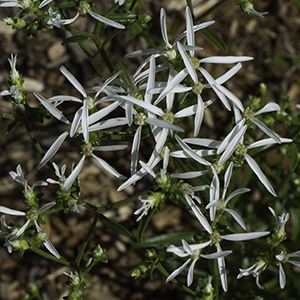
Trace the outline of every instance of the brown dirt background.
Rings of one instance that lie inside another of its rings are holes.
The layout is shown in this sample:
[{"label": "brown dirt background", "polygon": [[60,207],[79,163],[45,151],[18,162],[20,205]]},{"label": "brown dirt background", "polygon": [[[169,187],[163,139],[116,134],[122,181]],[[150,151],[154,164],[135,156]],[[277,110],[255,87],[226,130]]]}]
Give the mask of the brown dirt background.
[{"label": "brown dirt background", "polygon": [[[266,65],[264,59],[276,56],[298,58],[300,51],[299,35],[300,25],[300,16],[296,5],[286,0],[267,0],[254,2],[256,10],[270,12],[264,19],[240,13],[233,1],[229,1],[221,8],[204,20],[216,20],[213,28],[227,44],[229,50],[225,54],[201,34],[197,35],[196,45],[205,47],[202,56],[217,55],[244,55],[253,56],[255,60],[243,64],[242,70],[226,85],[233,93],[243,100],[256,91],[261,81],[267,83],[270,101],[274,91],[293,98],[295,103],[299,103],[299,84],[295,79],[300,77],[299,66],[286,67]],[[26,37],[25,31],[12,30],[1,20],[0,25],[0,90],[7,89],[6,83],[9,72],[8,58],[11,52],[18,55],[17,67],[25,80],[26,88],[30,91],[37,91],[46,97],[62,94],[79,94],[70,90],[71,86],[59,71],[59,67],[63,64],[73,73],[85,88],[91,87],[97,84],[99,78],[77,45],[60,46],[66,37],[63,31],[46,31],[35,39]],[[155,275],[152,282],[145,276],[135,280],[128,275],[132,268],[142,262],[143,254],[135,250],[131,250],[130,239],[113,233],[98,224],[89,247],[99,243],[107,249],[108,264],[97,267],[87,277],[94,287],[88,292],[91,299],[115,300],[184,299],[184,294],[172,284],[165,284],[161,276]],[[17,252],[9,255],[5,248],[0,246],[0,299],[7,300],[17,299],[29,288],[31,283],[38,283],[41,291],[47,293],[50,299],[60,299],[68,294],[63,273],[71,270],[41,258],[33,253],[27,252],[23,258],[19,258]],[[20,163],[30,184],[39,179],[46,179],[49,175],[44,167],[40,172],[36,168],[39,161],[24,128],[18,127],[7,136],[2,136],[0,140],[0,204],[17,209],[21,207],[22,188],[9,177],[8,172],[15,169]],[[86,210],[81,209],[81,213],[67,215],[59,214],[51,216],[47,223],[48,236],[60,253],[69,258],[74,258],[93,216]],[[109,203],[124,199],[143,187],[144,183],[120,193],[115,192],[119,182],[90,162],[85,165],[82,175],[82,197],[87,201],[96,205]],[[159,11],[161,6],[166,7],[169,27],[177,25],[180,33],[185,26],[184,15],[185,0],[168,1],[146,1],[147,12],[152,16],[153,27],[150,34],[160,36],[159,25]],[[148,235],[188,229],[188,221],[181,211],[168,206],[164,211],[155,215]],[[134,71],[140,60],[127,61],[122,58],[126,53],[147,47],[147,41],[143,36],[125,44],[122,35],[116,38],[118,45],[111,44],[108,49],[113,63],[121,62]],[[46,150],[63,129],[54,120],[45,122],[42,127],[38,124],[32,124],[36,135]],[[108,216],[121,223],[135,234],[136,224],[133,212],[137,207],[136,203],[111,213]],[[69,150],[68,163],[77,158],[76,146],[66,142],[55,157],[57,164],[65,163],[65,152]],[[218,1],[194,0],[196,16]],[[212,115],[207,121],[218,130],[224,125],[218,121],[223,115]],[[12,112],[10,103],[2,97],[0,104],[0,111]],[[121,168],[126,166],[127,152],[118,153]],[[82,28],[87,28],[92,20],[80,19],[75,23]],[[8,9],[0,8],[0,17],[4,17],[13,11],[18,14],[18,9]],[[54,192],[47,192],[43,199],[48,201],[55,197]],[[32,106],[38,105],[33,95],[29,94],[28,99]],[[6,120],[0,120],[1,132],[8,124]],[[104,11],[100,4],[99,11]]]}]

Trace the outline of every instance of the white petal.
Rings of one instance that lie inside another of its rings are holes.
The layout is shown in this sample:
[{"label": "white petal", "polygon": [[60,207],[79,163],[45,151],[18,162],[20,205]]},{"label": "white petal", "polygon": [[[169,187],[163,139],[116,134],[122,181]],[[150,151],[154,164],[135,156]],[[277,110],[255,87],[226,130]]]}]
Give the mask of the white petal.
[{"label": "white petal", "polygon": [[40,169],[56,154],[62,144],[65,140],[68,135],[68,132],[63,132],[56,140],[51,146],[45,154],[42,159],[38,166],[38,169]]},{"label": "white petal", "polygon": [[195,264],[197,260],[194,259],[191,264],[188,271],[187,280],[187,285],[188,287],[192,284],[193,280],[193,273],[195,265]]},{"label": "white petal", "polygon": [[74,76],[74,75],[69,72],[63,65],[62,67],[61,65],[60,70],[63,74],[69,81],[84,97],[85,98],[87,97],[86,93],[83,87],[82,86]]},{"label": "white petal", "polygon": [[217,63],[221,64],[226,63],[236,63],[244,61],[248,61],[253,59],[252,57],[242,56],[214,56],[210,57],[204,58],[200,60],[200,63]]},{"label": "white petal", "polygon": [[92,155],[92,156],[103,168],[116,177],[123,180],[127,178],[126,177],[119,173],[105,161],[102,159],[93,154]]},{"label": "white petal", "polygon": [[104,17],[90,10],[89,9],[88,14],[91,16],[95,19],[103,23],[118,29],[125,29],[125,26],[114,21]]},{"label": "white petal", "polygon": [[82,131],[85,143],[89,143],[89,139],[88,124],[88,101],[89,100],[85,99],[83,104],[83,108],[81,122]]},{"label": "white petal", "polygon": [[299,268],[300,268],[300,262],[298,261],[296,261],[288,260],[288,262],[294,265]]},{"label": "white petal", "polygon": [[185,141],[183,142],[190,144],[207,147],[210,148],[218,149],[221,144],[221,142],[216,140],[203,138],[186,138],[182,140]]},{"label": "white petal", "polygon": [[197,95],[197,108],[196,115],[194,121],[194,136],[197,136],[199,133],[201,125],[203,120],[204,114],[204,104],[201,95]]},{"label": "white petal", "polygon": [[114,151],[123,150],[127,148],[127,145],[109,145],[107,146],[97,146],[93,147],[93,150],[96,151]]},{"label": "white petal", "polygon": [[55,202],[50,202],[46,204],[39,209],[36,214],[38,215],[52,207],[57,203]]},{"label": "white petal", "polygon": [[230,214],[241,227],[245,230],[246,230],[246,226],[243,220],[242,219],[234,210],[225,208],[224,210]]},{"label": "white petal", "polygon": [[79,174],[84,164],[85,159],[85,155],[84,155],[79,162],[75,168],[69,176],[65,182],[63,187],[65,191],[67,191],[75,180],[76,178]]},{"label": "white petal", "polygon": [[175,270],[167,277],[166,282],[168,282],[173,279],[182,272],[189,263],[191,261],[190,257],[182,266]]},{"label": "white petal", "polygon": [[119,102],[113,102],[113,103],[106,107],[94,113],[88,117],[88,123],[89,125],[94,123],[98,121],[99,121],[110,113],[117,108],[120,104]]},{"label": "white petal", "polygon": [[300,251],[299,251],[292,253],[288,254],[289,257],[300,257]]},{"label": "white petal", "polygon": [[132,176],[135,172],[136,174],[137,169],[138,155],[140,146],[141,136],[142,126],[139,126],[135,133],[134,138],[132,143],[131,156],[131,163],[130,168],[131,174]]},{"label": "white petal", "polygon": [[54,117],[60,121],[61,121],[66,124],[69,124],[69,122],[62,113],[62,112],[57,109],[54,105],[49,102],[43,97],[39,94],[35,92],[32,93],[38,98],[38,99],[41,103]]},{"label": "white petal", "polygon": [[169,122],[155,118],[147,118],[146,121],[147,123],[161,128],[165,128],[171,130],[179,132],[185,132],[183,131],[185,130],[180,127]]},{"label": "white petal", "polygon": [[201,176],[209,172],[208,170],[203,170],[205,171],[194,171],[182,173],[172,174],[169,176],[172,178],[176,178],[185,179],[196,178]]},{"label": "white petal", "polygon": [[0,212],[5,214],[19,216],[24,216],[25,214],[25,212],[23,212],[12,209],[2,206],[0,206]]},{"label": "white petal", "polygon": [[[218,263],[218,267],[220,275],[221,282],[223,290],[226,292],[228,287],[227,279],[226,270],[225,260],[224,257],[222,257],[217,259]],[[222,250],[219,244],[216,244],[217,250],[219,252],[223,251]]]},{"label": "white petal", "polygon": [[203,255],[205,254],[201,254],[201,258],[202,257],[206,259],[214,259],[224,257],[232,253],[232,251],[230,250],[226,251],[219,251],[214,253]]},{"label": "white petal", "polygon": [[71,124],[70,133],[70,137],[73,137],[76,133],[78,129],[80,122],[82,118],[83,111],[83,107],[82,107],[78,109],[75,114],[73,120]]},{"label": "white petal", "polygon": [[244,156],[248,164],[253,171],[257,176],[261,182],[271,194],[275,197],[277,197],[277,195],[272,186],[258,165],[254,160],[254,159],[247,154],[244,154]]},{"label": "white petal", "polygon": [[141,161],[138,162],[141,164],[141,165],[147,172],[149,174],[154,178],[156,177],[155,173],[153,171],[148,165]]},{"label": "white petal", "polygon": [[242,112],[244,109],[244,108],[240,100],[230,91],[226,88],[221,85],[215,85],[215,89],[214,89],[216,92],[216,88],[217,89],[228,98],[232,101],[234,105],[236,105]]},{"label": "white petal", "polygon": [[233,162],[231,162],[227,169],[225,173],[224,180],[224,185],[222,199],[223,201],[225,198],[225,194],[226,196],[227,189],[229,185],[232,174],[233,166]]},{"label": "white petal", "polygon": [[[264,139],[260,141],[255,142],[248,146],[248,149],[251,149],[263,146],[270,145],[275,143],[274,140],[275,139],[269,138],[268,139]],[[280,143],[289,143],[294,141],[291,139],[284,138],[280,138]]]},{"label": "white petal", "polygon": [[224,74],[216,79],[216,83],[220,85],[224,83],[231,78],[242,68],[242,65],[243,64],[239,63],[237,64]]},{"label": "white petal", "polygon": [[285,289],[284,288],[286,284],[286,277],[281,263],[279,263],[279,284],[281,289]]},{"label": "white petal", "polygon": [[233,198],[236,196],[250,191],[250,189],[248,188],[242,188],[237,190],[236,190],[229,195],[226,200],[226,204],[227,203]]},{"label": "white petal", "polygon": [[266,231],[264,232],[257,232],[243,233],[231,234],[227,235],[223,235],[221,236],[224,240],[233,241],[243,241],[250,240],[262,237],[270,234],[270,232]]},{"label": "white petal", "polygon": [[280,137],[277,137],[275,133],[270,130],[265,124],[258,120],[254,118],[252,118],[251,121],[258,127],[267,135],[271,138],[276,142],[280,144],[281,142],[279,138]]},{"label": "white petal", "polygon": [[198,77],[195,69],[189,57],[185,51],[182,45],[178,42],[177,41],[177,46],[180,54],[183,60],[184,64],[188,71],[188,72],[195,84],[198,82]]},{"label": "white petal", "polygon": [[279,111],[281,110],[280,106],[276,103],[271,102],[269,103],[268,103],[261,109],[254,114],[255,116],[263,113],[271,112],[275,111]]},{"label": "white petal", "polygon": [[166,17],[166,13],[164,8],[161,8],[160,13],[160,21],[161,33],[166,45],[169,46],[171,46],[168,40],[167,32]]}]

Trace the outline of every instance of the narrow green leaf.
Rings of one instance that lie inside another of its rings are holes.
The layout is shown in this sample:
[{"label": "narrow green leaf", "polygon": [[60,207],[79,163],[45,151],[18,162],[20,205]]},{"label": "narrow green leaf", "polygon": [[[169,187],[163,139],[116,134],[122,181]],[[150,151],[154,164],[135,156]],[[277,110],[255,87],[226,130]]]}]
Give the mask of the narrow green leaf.
[{"label": "narrow green leaf", "polygon": [[146,216],[142,218],[138,227],[137,233],[137,237],[138,243],[141,243],[143,238],[143,235],[148,225],[150,220],[152,217],[154,213],[157,209],[157,207],[154,207]]},{"label": "narrow green leaf", "polygon": [[62,44],[63,45],[65,45],[69,43],[75,43],[82,42],[90,38],[89,36],[83,35],[77,35],[70,37],[63,41]]},{"label": "narrow green leaf", "polygon": [[4,129],[2,132],[2,135],[5,135],[9,133],[19,122],[18,120],[15,120],[12,122],[5,128]]},{"label": "narrow green leaf", "polygon": [[12,115],[4,112],[0,112],[0,118],[11,119],[9,120],[13,120],[16,118]]},{"label": "narrow green leaf", "polygon": [[297,146],[293,143],[290,145],[289,146],[291,151],[290,160],[291,158],[290,166],[290,170],[293,171],[295,170],[298,164],[299,159],[298,155],[298,151]]},{"label": "narrow green leaf", "polygon": [[75,7],[78,1],[70,0],[60,0],[62,1],[58,1],[57,7],[59,8],[74,7]]},{"label": "narrow green leaf", "polygon": [[282,57],[274,57],[272,58],[268,58],[264,60],[264,63],[267,64],[283,66],[287,66],[288,67],[300,65],[300,58]]},{"label": "narrow green leaf", "polygon": [[109,219],[102,214],[100,214],[99,217],[99,219],[104,226],[110,229],[115,232],[123,235],[128,237],[131,236],[131,233],[124,227],[118,223],[114,221]]},{"label": "narrow green leaf", "polygon": [[133,246],[135,248],[143,248],[154,247],[158,245],[162,245],[167,244],[167,245],[174,244],[180,244],[182,239],[184,239],[188,242],[192,241],[192,239],[196,231],[193,231],[189,232],[182,232],[176,233],[164,234],[152,237],[142,241],[139,243],[134,243]]},{"label": "narrow green leaf", "polygon": [[218,48],[226,52],[227,52],[227,47],[225,43],[218,34],[211,29],[209,28],[205,28],[201,30]]}]

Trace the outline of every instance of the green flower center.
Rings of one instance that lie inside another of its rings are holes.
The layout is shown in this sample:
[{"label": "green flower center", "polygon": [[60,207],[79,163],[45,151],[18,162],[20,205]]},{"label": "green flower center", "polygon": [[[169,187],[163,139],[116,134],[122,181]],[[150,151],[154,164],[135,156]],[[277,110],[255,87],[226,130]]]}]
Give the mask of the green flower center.
[{"label": "green flower center", "polygon": [[200,95],[202,93],[203,89],[203,85],[200,80],[199,82],[198,80],[197,84],[194,85],[192,89],[192,90],[196,95]]},{"label": "green flower center", "polygon": [[196,69],[194,70],[198,70],[200,67],[200,60],[194,57],[191,57],[190,59],[194,68]]},{"label": "green flower center", "polygon": [[211,236],[211,240],[213,244],[218,244],[222,239],[219,233],[219,232],[216,231],[212,233]]},{"label": "green flower center", "polygon": [[168,111],[163,117],[164,122],[165,121],[173,124],[174,120],[174,116],[172,112]]},{"label": "green flower center", "polygon": [[147,117],[145,113],[138,113],[134,115],[134,123],[139,126],[141,126],[145,125]]},{"label": "green flower center", "polygon": [[247,121],[251,120],[254,116],[255,113],[254,113],[248,106],[244,112],[243,111],[243,116],[246,120]]},{"label": "green flower center", "polygon": [[37,212],[37,210],[33,209],[31,209],[27,211],[25,216],[26,216],[27,219],[32,221],[37,220],[38,215],[36,214]]},{"label": "green flower center", "polygon": [[247,153],[247,147],[243,144],[239,144],[236,149],[235,151],[235,155],[240,156],[242,156]]},{"label": "green flower center", "polygon": [[86,143],[82,145],[82,154],[87,156],[91,156],[93,152],[93,148],[91,143]]}]

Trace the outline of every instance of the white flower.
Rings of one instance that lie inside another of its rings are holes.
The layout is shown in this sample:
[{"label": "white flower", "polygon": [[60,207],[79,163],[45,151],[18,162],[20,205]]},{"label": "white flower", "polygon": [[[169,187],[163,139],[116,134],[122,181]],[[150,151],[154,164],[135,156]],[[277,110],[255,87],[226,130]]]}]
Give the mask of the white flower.
[{"label": "white flower", "polygon": [[233,210],[226,207],[229,201],[236,196],[251,191],[247,188],[243,188],[233,191],[225,200],[227,190],[228,188],[232,173],[233,167],[233,162],[231,162],[228,168],[225,173],[224,180],[224,185],[223,190],[222,197],[220,197],[220,185],[218,176],[213,167],[212,168],[214,174],[210,189],[210,203],[205,208],[210,210],[210,217],[212,222],[215,218],[216,212],[219,211],[225,211],[230,214],[241,227],[246,231],[246,226],[244,222],[240,216]]},{"label": "white flower", "polygon": [[187,279],[187,286],[191,285],[193,281],[193,273],[196,262],[201,258],[210,259],[214,259],[223,258],[233,252],[231,250],[227,251],[219,251],[215,253],[207,254],[201,254],[201,250],[210,244],[210,241],[208,242],[190,245],[184,240],[182,240],[182,246],[178,247],[171,245],[167,248],[167,252],[170,252],[180,257],[188,257],[187,261],[180,267],[171,273],[166,280],[166,282],[170,281],[182,272],[187,265],[191,262],[188,272]]},{"label": "white flower", "polygon": [[114,2],[119,4],[120,6],[124,4],[125,0],[114,0]]},{"label": "white flower", "polygon": [[266,261],[261,259],[262,260],[260,260],[252,266],[247,269],[240,269],[239,268],[240,272],[237,277],[237,279],[239,279],[244,276],[254,275],[253,276],[255,279],[256,277],[256,284],[260,289],[264,289],[262,285],[259,282],[259,277],[262,272],[267,268],[268,264]]},{"label": "white flower", "polygon": [[53,162],[52,164],[54,168],[56,176],[58,177],[58,181],[56,180],[50,179],[52,178],[47,178],[46,181],[51,184],[57,184],[61,186],[61,188],[64,184],[66,180],[65,174],[66,168],[66,164],[64,164],[61,168],[61,172],[59,169],[56,163]]},{"label": "white flower", "polygon": [[[39,210],[32,208],[27,211],[28,212],[19,211],[2,206],[0,206],[0,212],[5,214],[17,216],[24,216],[28,219],[27,220],[24,224],[18,231],[11,233],[10,234],[6,236],[5,244],[3,245],[7,246],[9,252],[13,251],[12,250],[10,243],[12,241],[16,239],[24,233],[26,229],[33,225],[33,223],[38,233],[42,231],[38,224],[37,219],[39,215],[52,207],[56,204],[55,202],[51,202],[47,204],[46,204],[39,209]],[[48,250],[49,252],[58,258],[60,258],[59,254],[50,241],[46,236],[45,238],[44,245]],[[7,225],[6,228],[11,229]],[[2,221],[1,222],[3,225]],[[5,226],[5,222],[4,225]]]},{"label": "white flower", "polygon": [[280,111],[280,107],[278,104],[274,103],[268,103],[261,109],[256,112],[254,112],[248,107],[243,111],[242,116],[239,110],[234,106],[234,110],[235,120],[236,123],[240,122],[244,118],[245,122],[250,121],[253,123],[258,127],[267,135],[271,138],[273,138],[277,143],[281,143],[280,139],[278,138],[276,134],[271,131],[266,125],[257,119],[255,117],[261,114],[270,112],[279,111]]},{"label": "white flower", "polygon": [[270,211],[274,217],[277,225],[274,233],[275,237],[278,242],[280,242],[284,240],[286,235],[285,230],[285,226],[290,217],[289,213],[284,213],[280,216],[277,216],[275,210],[270,207],[268,207]]},{"label": "white flower", "polygon": [[279,284],[281,289],[283,289],[285,286],[286,282],[286,278],[282,265],[282,263],[286,263],[287,262],[291,264],[296,266],[296,267],[300,268],[300,261],[298,261],[290,260],[290,258],[296,257],[300,257],[300,251],[288,254],[283,251],[278,255],[276,255],[276,259],[278,260],[279,268]]},{"label": "white flower", "polygon": [[78,18],[79,14],[78,11],[74,18],[61,20],[61,16],[57,11],[53,11],[53,10],[51,7],[48,9],[49,19],[47,22],[47,25],[51,26],[55,26],[55,27],[59,28],[62,26],[67,25],[72,23]]}]

